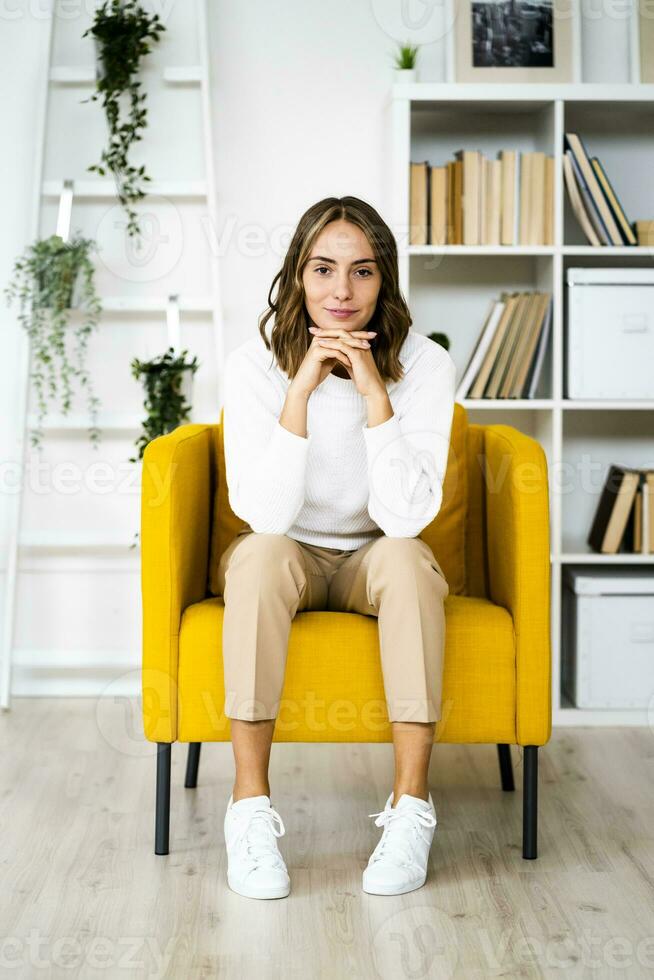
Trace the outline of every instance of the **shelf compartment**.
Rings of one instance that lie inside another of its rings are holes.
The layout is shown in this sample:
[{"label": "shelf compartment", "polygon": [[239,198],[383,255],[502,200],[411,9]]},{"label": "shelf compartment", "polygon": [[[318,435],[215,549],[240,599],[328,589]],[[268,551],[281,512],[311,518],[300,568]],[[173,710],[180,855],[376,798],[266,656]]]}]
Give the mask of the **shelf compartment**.
[{"label": "shelf compartment", "polygon": [[[450,353],[457,366],[457,386],[460,381],[483,325],[492,301],[500,296],[502,291],[542,291],[553,292],[553,259],[549,256],[511,256],[497,255],[478,257],[462,254],[452,255],[413,255],[410,261],[410,306],[416,329],[427,335],[433,332],[444,332],[450,339]],[[540,378],[536,392],[536,399],[550,399],[552,395],[552,353],[553,331],[551,327]]]},{"label": "shelf compartment", "polygon": [[629,560],[642,561],[642,556],[623,550],[616,556],[607,556],[591,551],[586,542],[610,465],[614,464],[642,468],[654,468],[654,438],[652,420],[647,412],[625,409],[624,411],[608,412],[603,415],[599,428],[597,412],[581,410],[563,413],[562,426],[562,464],[556,492],[561,495],[562,527],[562,544],[561,551],[563,555],[588,555],[592,561],[604,561],[611,558],[617,561]]},{"label": "shelf compartment", "polygon": [[[605,102],[569,101],[564,105],[564,132],[576,132],[582,139],[589,157],[598,156],[630,223],[654,217],[654,189],[651,178],[654,162],[654,148],[652,137],[654,130],[654,104],[643,101],[615,101]],[[589,245],[572,210],[566,189],[564,193],[564,245],[569,246],[585,246]],[[633,246],[623,246],[627,254]]]}]

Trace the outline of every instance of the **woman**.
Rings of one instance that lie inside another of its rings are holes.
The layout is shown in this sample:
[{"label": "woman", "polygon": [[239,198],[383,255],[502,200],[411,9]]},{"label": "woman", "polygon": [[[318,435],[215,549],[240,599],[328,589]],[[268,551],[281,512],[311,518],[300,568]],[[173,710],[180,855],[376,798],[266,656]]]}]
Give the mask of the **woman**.
[{"label": "woman", "polygon": [[[394,787],[375,825],[385,826],[363,874],[363,890],[376,894],[397,894],[422,886],[437,818],[427,781],[436,720],[439,719],[445,630],[443,602],[450,589],[430,547],[417,536],[439,512],[454,409],[455,365],[444,347],[410,330],[412,320],[398,285],[397,247],[393,235],[375,209],[356,197],[324,198],[301,216],[257,335],[227,357],[224,396],[224,446],[230,508],[249,525],[236,536],[219,560],[218,581],[224,599],[223,662],[236,774],[224,821],[229,885],[235,892],[256,898],[282,897],[290,892],[290,879],[276,839],[286,832],[280,814],[271,805],[267,766],[284,677],[290,623],[298,610],[331,609],[378,617],[382,670],[395,756]],[[269,340],[264,327],[275,314]]]}]

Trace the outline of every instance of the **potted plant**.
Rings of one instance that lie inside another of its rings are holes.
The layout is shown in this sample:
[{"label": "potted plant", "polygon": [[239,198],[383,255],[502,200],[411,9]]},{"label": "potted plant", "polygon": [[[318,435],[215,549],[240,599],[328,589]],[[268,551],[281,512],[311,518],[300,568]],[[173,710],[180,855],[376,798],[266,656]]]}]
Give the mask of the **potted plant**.
[{"label": "potted plant", "polygon": [[186,361],[187,349],[177,354],[172,346],[165,353],[145,362],[135,358],[131,362],[132,373],[135,378],[143,380],[146,394],[144,405],[148,415],[143,423],[143,431],[136,443],[139,451],[137,457],[130,458],[130,462],[136,462],[142,458],[146,446],[153,439],[171,431],[184,422],[188,422],[189,416],[193,376],[198,367],[197,356]]},{"label": "potted plant", "polygon": [[[143,424],[143,431],[136,444],[139,450],[138,457],[131,457],[129,462],[136,462],[142,458],[147,444],[155,438],[173,430],[180,424],[189,420],[193,376],[198,368],[197,358],[186,361],[187,349],[176,355],[173,347],[169,347],[165,353],[148,361],[141,361],[135,357],[131,362],[132,374],[138,379],[143,379],[146,395],[144,406],[148,414]],[[129,549],[135,549],[139,536],[138,530]]]},{"label": "potted plant", "polygon": [[[92,424],[89,429],[91,441],[97,449],[100,432],[96,424],[99,401],[94,395],[85,363],[89,335],[97,326],[102,306],[95,291],[93,263],[89,255],[96,247],[95,242],[77,235],[67,242],[57,235],[35,241],[15,263],[13,272],[14,278],[4,290],[9,305],[17,297],[20,303],[18,319],[30,338],[33,369],[32,376],[38,403],[37,427],[30,432],[32,445],[39,448],[42,443],[42,423],[47,410],[46,394],[55,399],[58,393],[58,381],[62,387],[61,412],[66,415],[71,408],[72,389],[71,378],[74,374],[86,390]],[[76,363],[72,363],[66,342],[71,333],[75,341]],[[82,315],[73,327],[69,326],[73,309],[78,309]]]},{"label": "potted plant", "polygon": [[395,55],[395,81],[405,83],[414,83],[417,79],[416,61],[417,57],[418,47],[408,44],[401,45]]},{"label": "potted plant", "polygon": [[[106,0],[96,9],[93,23],[82,36],[92,35],[96,53],[96,92],[83,102],[96,101],[102,96],[109,134],[108,144],[101,154],[102,163],[89,166],[88,170],[104,176],[107,168],[114,175],[118,197],[128,216],[127,233],[140,238],[141,233],[136,212],[131,205],[146,196],[140,184],[151,180],[143,166],[135,167],[128,162],[128,154],[132,143],[142,139],[142,131],[146,125],[147,111],[144,104],[145,98],[138,76],[141,58],[151,50],[150,42],[158,42],[160,33],[166,29],[157,14],[150,15],[134,0]],[[127,98],[129,107],[126,119],[121,118],[121,99],[123,95]]]},{"label": "potted plant", "polygon": [[429,333],[428,338],[444,347],[447,350],[449,350],[450,343],[449,338],[445,333],[438,332],[434,332],[430,334]]}]

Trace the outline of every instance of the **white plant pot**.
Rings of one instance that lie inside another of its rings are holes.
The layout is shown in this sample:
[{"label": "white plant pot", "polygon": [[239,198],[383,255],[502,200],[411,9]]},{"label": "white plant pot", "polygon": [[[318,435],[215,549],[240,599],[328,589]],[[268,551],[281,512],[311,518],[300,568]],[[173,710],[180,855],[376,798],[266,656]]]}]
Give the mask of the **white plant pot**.
[{"label": "white plant pot", "polygon": [[191,368],[185,368],[183,371],[180,386],[180,392],[183,396],[186,403],[192,406],[192,398],[194,377],[194,373]]},{"label": "white plant pot", "polygon": [[413,68],[414,69],[395,69],[395,81],[399,83],[408,84],[415,83],[417,80],[417,69]]},{"label": "white plant pot", "polygon": [[101,56],[101,48],[97,38],[93,37],[94,56],[96,81],[99,81],[103,79],[105,74],[104,63],[103,59]]}]

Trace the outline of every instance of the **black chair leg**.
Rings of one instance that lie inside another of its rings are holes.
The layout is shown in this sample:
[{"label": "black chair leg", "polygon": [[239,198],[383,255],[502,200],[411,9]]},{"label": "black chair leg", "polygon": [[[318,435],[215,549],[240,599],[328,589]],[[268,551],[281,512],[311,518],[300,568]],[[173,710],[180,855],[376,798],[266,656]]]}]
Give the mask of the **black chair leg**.
[{"label": "black chair leg", "polygon": [[169,853],[170,800],[171,766],[171,743],[159,743],[157,745],[156,792],[155,844],[155,855],[165,855]]},{"label": "black chair leg", "polygon": [[523,849],[522,856],[526,859],[537,859],[537,793],[538,771],[538,745],[526,745],[524,749],[523,809]]},{"label": "black chair leg", "polygon": [[189,743],[185,781],[185,788],[197,788],[198,765],[199,766],[201,743]]},{"label": "black chair leg", "polygon": [[502,789],[505,791],[515,791],[512,761],[510,750],[510,745],[503,743],[497,745]]}]

